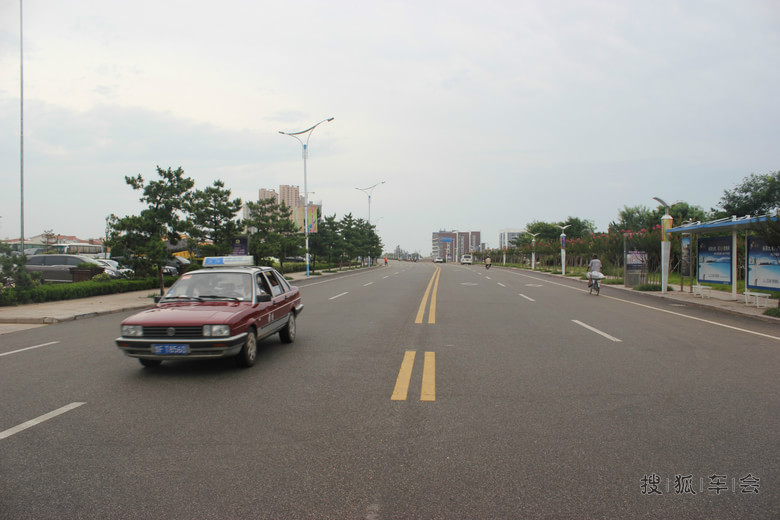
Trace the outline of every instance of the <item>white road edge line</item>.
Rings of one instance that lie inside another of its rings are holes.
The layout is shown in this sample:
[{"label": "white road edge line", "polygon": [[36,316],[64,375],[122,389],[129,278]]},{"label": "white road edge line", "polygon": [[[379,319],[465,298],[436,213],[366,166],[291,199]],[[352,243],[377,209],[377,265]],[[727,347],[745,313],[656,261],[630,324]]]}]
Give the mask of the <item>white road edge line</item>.
[{"label": "white road edge line", "polygon": [[33,346],[20,349],[8,352],[2,353],[0,353],[0,357],[13,354],[18,353],[29,350],[57,344],[60,342],[58,341],[52,341],[54,342],[50,342]]},{"label": "white road edge line", "polygon": [[577,320],[573,320],[571,321],[583,327],[604,337],[614,342],[621,342],[623,341],[595,328]]},{"label": "white road edge line", "polygon": [[44,422],[57,416],[65,413],[86,404],[85,402],[75,402],[70,404],[36,418],[4,431],[0,433],[0,440],[4,439],[22,431]]},{"label": "white road edge line", "polygon": [[[775,336],[751,330],[733,326],[677,312],[619,298],[602,294],[601,297],[661,312],[692,320],[701,322],[716,326],[725,328],[736,331],[776,340],[780,340],[780,336]],[[523,273],[511,272],[514,274],[560,286],[565,288],[582,292],[586,292],[588,290],[538,278]]]},{"label": "white road edge line", "polygon": [[505,287],[507,286],[502,283],[498,282],[497,281],[497,285],[502,286],[500,287]]},{"label": "white road edge line", "polygon": [[330,298],[329,299],[329,300],[333,300],[345,295],[349,293],[350,292],[343,292],[343,293],[336,295]]},{"label": "white road edge line", "polygon": [[363,287],[366,287],[371,285],[375,283],[376,282],[371,281],[373,282],[371,282],[364,284],[363,283]]},{"label": "white road edge line", "polygon": [[535,302],[536,300],[521,293],[519,293],[519,297],[520,296],[531,302]]}]

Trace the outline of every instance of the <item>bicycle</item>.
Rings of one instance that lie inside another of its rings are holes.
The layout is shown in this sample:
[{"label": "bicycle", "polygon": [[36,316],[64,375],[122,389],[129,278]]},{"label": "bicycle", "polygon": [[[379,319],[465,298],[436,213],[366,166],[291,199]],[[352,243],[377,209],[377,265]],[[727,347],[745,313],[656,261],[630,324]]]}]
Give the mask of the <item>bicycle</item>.
[{"label": "bicycle", "polygon": [[593,294],[594,290],[597,296],[600,294],[600,279],[604,276],[600,273],[597,274],[602,275],[598,277],[594,277],[592,272],[587,272],[587,276],[591,283],[589,285],[589,294]]}]

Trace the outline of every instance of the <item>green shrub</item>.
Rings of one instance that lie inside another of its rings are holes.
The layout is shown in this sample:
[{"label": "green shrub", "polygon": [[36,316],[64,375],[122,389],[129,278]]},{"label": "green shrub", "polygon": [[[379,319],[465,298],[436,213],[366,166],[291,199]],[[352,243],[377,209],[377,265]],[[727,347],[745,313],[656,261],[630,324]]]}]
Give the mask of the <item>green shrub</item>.
[{"label": "green shrub", "polygon": [[[646,284],[641,284],[634,287],[634,290],[638,291],[655,292],[659,292],[662,290],[662,286],[660,284],[644,283]],[[667,290],[671,292],[674,289],[670,286],[667,286]]]},{"label": "green shrub", "polygon": [[[93,280],[81,282],[56,284],[43,284],[29,289],[11,288],[5,288],[0,291],[0,306],[5,306],[32,303],[37,303],[75,299],[102,295],[151,289],[155,289],[159,287],[157,278],[144,278],[128,280],[124,279],[110,279],[106,281],[97,281]],[[165,284],[168,288],[176,279],[172,277],[165,277]]]},{"label": "green shrub", "polygon": [[780,318],[780,308],[774,307],[776,308],[771,308],[767,309],[764,313],[764,315],[772,316],[773,317]]}]

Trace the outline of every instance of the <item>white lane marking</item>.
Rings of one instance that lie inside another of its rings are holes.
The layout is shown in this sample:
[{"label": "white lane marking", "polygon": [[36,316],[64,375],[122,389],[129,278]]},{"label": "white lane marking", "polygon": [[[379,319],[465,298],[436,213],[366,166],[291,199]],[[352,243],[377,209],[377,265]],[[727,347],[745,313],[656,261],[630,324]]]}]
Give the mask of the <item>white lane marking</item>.
[{"label": "white lane marking", "polygon": [[31,427],[35,426],[50,419],[86,404],[83,402],[75,402],[70,404],[36,418],[4,431],[0,433],[0,440],[4,439]]},{"label": "white lane marking", "polygon": [[543,287],[543,285],[541,284],[535,284],[527,283],[529,284],[524,284],[528,287]]},{"label": "white lane marking", "polygon": [[595,328],[577,320],[571,320],[575,323],[610,340],[614,342],[621,342],[623,341]]},{"label": "white lane marking", "polygon": [[375,283],[376,282],[371,281],[373,282],[371,282],[364,284],[363,283],[363,287],[366,287],[371,285]]},{"label": "white lane marking", "polygon": [[386,279],[390,277],[392,275],[387,275],[382,278],[385,279]]},{"label": "white lane marking", "polygon": [[20,349],[17,350],[4,353],[0,353],[0,357],[17,353],[33,349],[35,349],[56,344],[60,343],[58,342],[60,341],[52,341],[54,342],[50,342],[33,346]]},{"label": "white lane marking", "polygon": [[345,295],[349,293],[347,292],[343,292],[343,293],[336,295],[330,298],[329,299],[329,300],[333,300]]},{"label": "white lane marking", "polygon": [[502,283],[499,282],[496,284],[502,287],[506,287],[507,286]]},{"label": "white lane marking", "polygon": [[[600,295],[600,297],[634,305],[684,318],[709,324],[736,331],[750,334],[776,340],[780,340],[780,336],[775,336],[747,329],[745,329],[685,314],[660,308],[607,295]],[[569,289],[583,292],[587,292],[587,290],[547,280],[543,281]],[[521,273],[512,273],[541,281],[543,280]]]},{"label": "white lane marking", "polygon": [[490,280],[493,279],[488,276],[485,276],[486,279]]},{"label": "white lane marking", "polygon": [[524,298],[529,301],[533,302],[537,301],[536,300],[521,293],[519,293],[519,297],[520,296]]}]

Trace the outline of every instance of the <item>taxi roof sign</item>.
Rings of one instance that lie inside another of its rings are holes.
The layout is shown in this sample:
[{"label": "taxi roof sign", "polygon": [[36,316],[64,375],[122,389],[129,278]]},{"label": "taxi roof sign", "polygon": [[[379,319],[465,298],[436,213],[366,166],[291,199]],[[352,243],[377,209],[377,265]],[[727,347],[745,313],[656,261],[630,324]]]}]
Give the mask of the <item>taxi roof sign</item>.
[{"label": "taxi roof sign", "polygon": [[254,257],[250,255],[248,256],[234,256],[212,257],[205,257],[203,261],[203,267],[227,267],[250,266],[254,265]]}]

